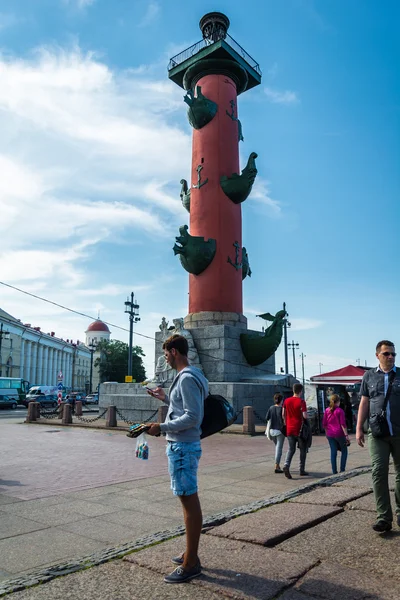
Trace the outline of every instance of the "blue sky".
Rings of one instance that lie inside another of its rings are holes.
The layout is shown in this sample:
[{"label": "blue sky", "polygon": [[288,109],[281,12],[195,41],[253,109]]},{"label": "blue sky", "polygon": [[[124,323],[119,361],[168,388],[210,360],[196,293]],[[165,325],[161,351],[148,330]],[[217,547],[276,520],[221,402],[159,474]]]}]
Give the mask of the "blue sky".
[{"label": "blue sky", "polygon": [[[379,338],[390,338],[399,344],[398,293],[400,162],[399,4],[394,0],[268,0],[231,3],[227,1],[194,3],[175,0],[4,0],[0,4],[0,236],[0,280],[81,311],[127,327],[123,304],[130,290],[136,293],[141,319],[136,331],[152,337],[164,315],[169,320],[187,314],[188,278],[171,250],[180,225],[187,222],[187,212],[180,206],[179,180],[190,172],[191,135],[182,90],[167,80],[168,58],[201,39],[197,21],[208,11],[219,10],[230,16],[230,34],[258,61],[263,72],[262,84],[239,98],[239,109],[245,140],[241,145],[242,167],[250,151],[258,152],[258,177],[251,196],[243,205],[243,243],[248,249],[253,276],[244,281],[244,312],[251,328],[262,328],[255,314],[278,311],[286,300],[292,326],[288,337],[301,345],[297,357],[304,352],[306,376],[338,368],[350,363],[375,364],[374,347]],[[0,306],[15,316],[65,338],[82,339],[89,321],[1,287]],[[153,343],[136,335],[135,341],[145,349],[148,374],[152,373]],[[283,364],[283,345],[276,354],[277,371]],[[127,340],[127,333],[113,329],[113,338]]]}]

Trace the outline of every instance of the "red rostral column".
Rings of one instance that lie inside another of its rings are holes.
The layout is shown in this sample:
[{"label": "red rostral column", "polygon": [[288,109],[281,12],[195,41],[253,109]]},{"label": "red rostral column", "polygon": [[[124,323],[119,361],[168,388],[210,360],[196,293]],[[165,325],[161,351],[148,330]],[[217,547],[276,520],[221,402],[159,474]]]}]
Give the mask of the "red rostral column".
[{"label": "red rostral column", "polygon": [[208,266],[198,274],[187,268],[187,261],[181,258],[181,262],[189,272],[189,314],[204,312],[243,313],[242,296],[242,237],[241,200],[231,199],[235,194],[228,196],[221,184],[221,178],[236,178],[238,187],[246,188],[246,174],[239,178],[239,141],[241,130],[237,109],[237,95],[261,83],[261,75],[258,65],[227,33],[229,19],[221,13],[210,13],[201,18],[200,25],[203,35],[203,40],[172,59],[169,68],[169,77],[188,92],[185,100],[189,106],[189,120],[193,127],[192,161],[190,193],[190,236],[216,241],[215,254]]}]

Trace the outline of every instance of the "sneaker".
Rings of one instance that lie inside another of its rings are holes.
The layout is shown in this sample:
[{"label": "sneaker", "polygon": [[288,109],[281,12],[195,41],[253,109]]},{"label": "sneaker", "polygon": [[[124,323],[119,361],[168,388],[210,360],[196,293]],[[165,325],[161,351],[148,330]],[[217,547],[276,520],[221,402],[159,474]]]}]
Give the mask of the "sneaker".
[{"label": "sneaker", "polygon": [[291,479],[292,479],[292,477],[290,473],[289,467],[285,465],[284,464],[283,471],[283,472],[286,478]]},{"label": "sneaker", "polygon": [[392,523],[381,520],[378,520],[372,527],[374,531],[379,532],[377,533],[382,533],[390,531],[392,528]]},{"label": "sneaker", "polygon": [[164,582],[169,583],[183,583],[188,581],[200,575],[201,575],[201,566],[199,561],[193,568],[189,569],[185,569],[181,566],[179,566],[170,574],[164,577]]},{"label": "sneaker", "polygon": [[282,473],[284,472],[279,466],[277,469],[276,467],[274,472],[277,473]]},{"label": "sneaker", "polygon": [[174,557],[171,558],[172,563],[176,564],[177,565],[182,565],[184,561],[184,553],[181,554],[181,555]]},{"label": "sneaker", "polygon": [[300,476],[309,476],[309,473],[305,471],[301,471],[300,474]]}]

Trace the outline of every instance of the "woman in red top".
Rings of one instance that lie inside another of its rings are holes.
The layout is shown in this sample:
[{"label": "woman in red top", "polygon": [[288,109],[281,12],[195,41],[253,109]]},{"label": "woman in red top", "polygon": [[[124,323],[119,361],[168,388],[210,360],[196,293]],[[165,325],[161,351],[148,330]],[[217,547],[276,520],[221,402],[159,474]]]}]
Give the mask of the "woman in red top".
[{"label": "woman in red top", "polygon": [[349,438],[347,432],[345,415],[344,411],[340,408],[340,398],[336,393],[330,397],[330,404],[325,411],[322,424],[324,429],[330,446],[332,470],[333,474],[337,474],[337,456],[338,450],[341,451],[340,472],[344,472],[345,470],[348,454],[347,445],[349,445]]}]

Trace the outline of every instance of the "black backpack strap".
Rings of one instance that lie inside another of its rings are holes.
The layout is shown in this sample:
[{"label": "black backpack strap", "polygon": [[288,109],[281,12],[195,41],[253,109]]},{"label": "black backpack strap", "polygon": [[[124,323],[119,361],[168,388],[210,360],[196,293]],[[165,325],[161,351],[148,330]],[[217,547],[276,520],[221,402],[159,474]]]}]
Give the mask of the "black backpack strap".
[{"label": "black backpack strap", "polygon": [[383,411],[385,411],[391,393],[393,382],[396,376],[396,373],[393,369],[389,374],[389,381],[388,388],[386,393],[384,402],[383,407]]}]

